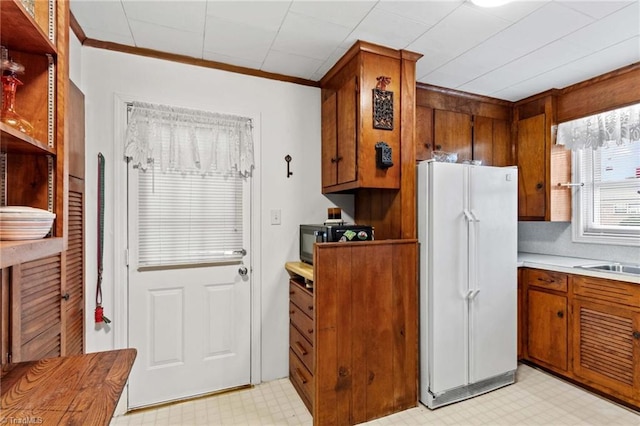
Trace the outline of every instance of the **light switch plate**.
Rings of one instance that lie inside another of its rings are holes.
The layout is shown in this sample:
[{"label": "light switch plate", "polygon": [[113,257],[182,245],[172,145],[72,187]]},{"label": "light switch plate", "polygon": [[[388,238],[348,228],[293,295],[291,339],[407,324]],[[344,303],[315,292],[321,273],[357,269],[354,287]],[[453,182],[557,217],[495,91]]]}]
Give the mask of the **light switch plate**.
[{"label": "light switch plate", "polygon": [[272,209],[271,212],[271,224],[274,225],[280,225],[281,223],[281,210],[279,209]]}]

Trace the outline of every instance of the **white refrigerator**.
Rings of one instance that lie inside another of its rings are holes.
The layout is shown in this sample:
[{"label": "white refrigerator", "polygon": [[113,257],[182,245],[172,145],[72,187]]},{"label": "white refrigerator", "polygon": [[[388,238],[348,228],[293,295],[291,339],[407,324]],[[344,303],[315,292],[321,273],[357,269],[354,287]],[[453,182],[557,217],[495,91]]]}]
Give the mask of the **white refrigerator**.
[{"label": "white refrigerator", "polygon": [[517,364],[517,167],[492,167],[430,161],[421,162],[418,166],[417,190],[418,196],[418,234],[420,248],[420,402],[432,409],[481,394],[514,382]]}]

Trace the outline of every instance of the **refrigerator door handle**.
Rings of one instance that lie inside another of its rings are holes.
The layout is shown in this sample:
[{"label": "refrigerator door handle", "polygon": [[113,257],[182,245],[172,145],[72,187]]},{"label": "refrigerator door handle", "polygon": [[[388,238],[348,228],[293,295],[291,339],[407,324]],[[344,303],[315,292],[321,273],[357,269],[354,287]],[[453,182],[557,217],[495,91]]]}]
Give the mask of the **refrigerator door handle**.
[{"label": "refrigerator door handle", "polygon": [[474,300],[479,293],[480,291],[480,289],[475,289],[477,290],[471,290],[470,293],[471,293],[468,298],[471,300]]},{"label": "refrigerator door handle", "polygon": [[479,220],[473,212],[467,209],[465,209],[464,208],[463,213],[465,217],[468,222],[479,222]]}]

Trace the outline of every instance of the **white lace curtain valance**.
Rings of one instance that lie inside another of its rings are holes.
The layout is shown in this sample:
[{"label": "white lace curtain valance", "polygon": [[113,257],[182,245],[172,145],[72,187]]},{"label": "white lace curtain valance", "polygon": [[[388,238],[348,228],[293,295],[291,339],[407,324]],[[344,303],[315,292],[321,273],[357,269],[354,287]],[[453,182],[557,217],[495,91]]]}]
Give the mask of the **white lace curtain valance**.
[{"label": "white lace curtain valance", "polygon": [[250,175],[254,165],[253,149],[252,122],[251,118],[138,102],[132,102],[125,141],[125,156],[131,159],[134,166],[145,169],[152,163],[158,165],[163,172],[168,170],[186,173],[217,173],[224,174],[237,173],[246,177]]},{"label": "white lace curtain valance", "polygon": [[557,131],[557,143],[573,150],[590,148],[595,150],[602,146],[617,145],[640,141],[640,104],[630,106],[559,124]]}]

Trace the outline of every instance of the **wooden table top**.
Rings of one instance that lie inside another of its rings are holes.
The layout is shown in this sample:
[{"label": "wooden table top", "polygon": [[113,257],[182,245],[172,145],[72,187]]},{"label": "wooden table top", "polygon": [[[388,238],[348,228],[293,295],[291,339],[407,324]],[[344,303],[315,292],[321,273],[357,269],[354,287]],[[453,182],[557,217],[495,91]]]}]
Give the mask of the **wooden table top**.
[{"label": "wooden table top", "polygon": [[108,425],[127,380],[137,353],[135,349],[123,349],[95,353],[46,359],[15,364],[2,376],[0,384],[0,424],[85,425]]}]

